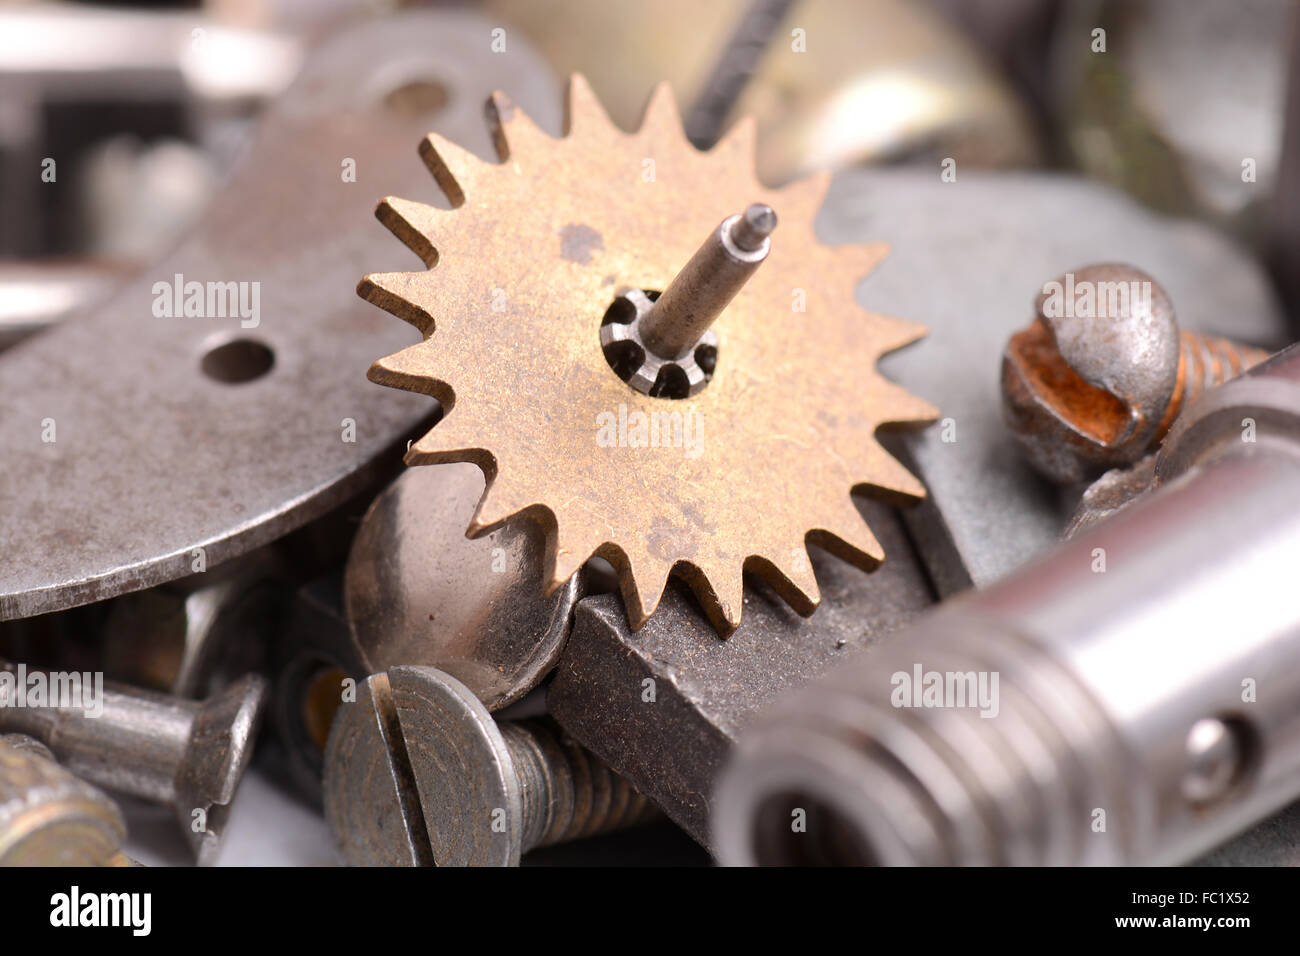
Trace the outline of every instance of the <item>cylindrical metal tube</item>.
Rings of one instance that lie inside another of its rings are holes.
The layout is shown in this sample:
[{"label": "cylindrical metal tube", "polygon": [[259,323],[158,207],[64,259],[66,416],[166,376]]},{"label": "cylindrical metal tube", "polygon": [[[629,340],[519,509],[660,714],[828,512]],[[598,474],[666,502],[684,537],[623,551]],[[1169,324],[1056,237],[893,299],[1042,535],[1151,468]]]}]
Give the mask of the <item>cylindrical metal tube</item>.
[{"label": "cylindrical metal tube", "polygon": [[[27,734],[45,743],[70,772],[113,790],[161,803],[172,803],[176,795],[176,779],[186,757],[193,721],[202,704],[149,691],[119,688],[110,683],[102,686],[102,714],[92,716],[84,701],[51,701],[42,706],[8,707],[0,710],[0,731]],[[13,664],[0,665],[12,673],[17,670]]]},{"label": "cylindrical metal tube", "polygon": [[[266,696],[265,679],[250,674],[201,702],[96,680],[88,687],[85,680],[95,675],[53,675],[42,672],[42,680],[50,692],[40,699],[11,701],[0,707],[0,733],[25,733],[44,743],[68,771],[99,786],[171,806],[200,862],[210,862],[217,852],[235,791],[250,758]],[[38,672],[0,661],[0,671],[31,676]],[[54,692],[60,686],[76,693]]]},{"label": "cylindrical metal tube", "polygon": [[744,738],[715,798],[715,835],[725,863],[777,863],[810,860],[870,863],[999,864],[1167,864],[1189,860],[1300,795],[1300,605],[1294,585],[1300,562],[1300,350],[1294,348],[1209,394],[1173,428],[1157,471],[1164,488],[1070,540],[1047,558],[982,592],[955,600],[868,655],[779,704]]}]

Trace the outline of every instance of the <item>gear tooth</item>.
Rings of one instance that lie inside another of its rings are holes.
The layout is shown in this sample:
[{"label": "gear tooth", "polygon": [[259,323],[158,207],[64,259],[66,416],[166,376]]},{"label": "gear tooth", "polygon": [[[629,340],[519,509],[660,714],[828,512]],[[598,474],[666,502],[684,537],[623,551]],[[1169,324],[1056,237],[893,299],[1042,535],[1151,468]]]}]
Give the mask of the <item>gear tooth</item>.
[{"label": "gear tooth", "polygon": [[896,426],[904,428],[928,425],[937,420],[941,414],[940,409],[924,399],[892,383],[885,382],[889,398],[887,405],[889,412],[879,423],[883,426]]},{"label": "gear tooth", "polygon": [[928,335],[929,329],[923,324],[908,320],[883,315],[863,309],[877,327],[872,340],[878,343],[878,355],[884,355],[920,340]]},{"label": "gear tooth", "polygon": [[575,543],[568,539],[559,539],[556,544],[554,559],[551,565],[550,578],[544,590],[549,594],[563,586],[579,570],[594,551],[594,548]]},{"label": "gear tooth", "polygon": [[926,497],[926,488],[915,475],[877,442],[873,441],[869,450],[869,472],[873,477],[868,481],[861,482],[854,488],[861,488],[870,497],[897,505],[909,505]]},{"label": "gear tooth", "polygon": [[495,474],[495,458],[478,444],[481,439],[481,423],[471,413],[469,408],[447,410],[439,421],[428,431],[411,445],[406,452],[405,461],[407,465],[425,465],[467,461],[481,465],[487,477]]},{"label": "gear tooth", "polygon": [[418,328],[426,337],[432,334],[435,324],[433,317],[417,303],[423,296],[419,287],[428,273],[397,272],[393,273],[376,273],[365,276],[358,285],[357,292],[361,298]]},{"label": "gear tooth", "polygon": [[683,125],[670,83],[663,81],[656,85],[646,105],[638,131],[638,135],[656,137],[670,137],[681,140],[683,133]]},{"label": "gear tooth", "polygon": [[801,544],[788,550],[788,556],[781,560],[775,560],[763,554],[752,555],[745,562],[745,570],[760,577],[799,614],[807,616],[814,612],[820,602],[820,590],[805,545]]},{"label": "gear tooth", "polygon": [[778,213],[787,219],[806,221],[811,232],[813,222],[823,203],[833,175],[828,171],[819,171],[788,185],[776,192],[779,198]]},{"label": "gear tooth", "polygon": [[744,600],[743,575],[740,568],[715,569],[707,578],[707,590],[696,590],[697,598],[710,621],[721,637],[728,637],[739,625],[742,619]]},{"label": "gear tooth", "polygon": [[465,193],[486,164],[474,154],[437,134],[430,132],[419,146],[420,155],[452,207],[461,207],[465,201]]},{"label": "gear tooth", "polygon": [[438,252],[431,239],[437,234],[437,219],[442,210],[422,203],[391,196],[381,201],[376,210],[376,217],[431,269],[438,263]]},{"label": "gear tooth", "polygon": [[487,482],[483,495],[468,526],[467,536],[473,538],[489,532],[499,527],[512,517],[530,506],[530,501],[520,499],[512,487],[499,477],[495,477]]},{"label": "gear tooth", "polygon": [[616,557],[606,548],[604,554],[614,565],[618,572],[621,593],[630,625],[633,630],[639,630],[656,610],[666,586],[670,565],[644,552],[632,557],[624,557],[622,549]]},{"label": "gear tooth", "polygon": [[501,163],[521,155],[539,155],[544,145],[552,140],[503,92],[494,91],[487,102],[485,112],[496,151]]},{"label": "gear tooth", "polygon": [[725,157],[726,162],[734,168],[738,166],[753,166],[757,148],[757,122],[754,116],[746,115],[737,121],[727,132],[708,152],[711,157]]},{"label": "gear tooth", "polygon": [[801,545],[791,550],[789,561],[776,566],[791,591],[788,597],[778,586],[778,592],[801,614],[806,616],[812,613],[820,602],[820,589],[805,545]]},{"label": "gear tooth", "polygon": [[433,364],[431,352],[426,343],[422,342],[415,345],[376,360],[368,370],[367,377],[371,381],[381,385],[398,388],[435,397],[444,407],[444,413],[454,407],[454,393],[444,376],[439,375]]},{"label": "gear tooth", "polygon": [[891,247],[887,242],[872,242],[834,247],[850,269],[855,282],[865,278],[873,272],[888,255]]},{"label": "gear tooth", "polygon": [[605,132],[615,128],[599,99],[585,77],[579,73],[572,73],[569,78],[565,99],[564,135],[569,136],[575,134],[584,135],[594,131]]},{"label": "gear tooth", "polygon": [[836,517],[826,524],[810,531],[807,536],[808,542],[822,548],[839,558],[865,571],[875,570],[885,558],[882,547],[850,496],[846,495]]}]

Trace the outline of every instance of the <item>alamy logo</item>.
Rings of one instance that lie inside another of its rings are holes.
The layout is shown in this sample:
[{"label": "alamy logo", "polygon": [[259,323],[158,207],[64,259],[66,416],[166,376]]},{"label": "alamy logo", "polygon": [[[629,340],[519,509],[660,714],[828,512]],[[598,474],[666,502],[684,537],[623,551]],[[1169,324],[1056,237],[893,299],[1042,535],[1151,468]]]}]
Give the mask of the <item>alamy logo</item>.
[{"label": "alamy logo", "polygon": [[1049,318],[1117,318],[1122,315],[1134,315],[1149,314],[1151,310],[1151,283],[1147,281],[1116,281],[1112,282],[1084,280],[1076,283],[1074,273],[1066,273],[1064,284],[1054,279],[1043,286],[1044,299],[1042,309],[1043,316]]},{"label": "alamy logo", "polygon": [[48,672],[40,670],[28,671],[25,664],[17,664],[12,670],[0,667],[0,708],[42,708],[51,707],[71,709],[81,712],[85,717],[97,718],[103,715],[103,672]]},{"label": "alamy logo", "polygon": [[51,898],[50,925],[56,927],[130,927],[134,936],[148,936],[151,931],[151,893],[81,893],[78,886],[73,885],[68,893],[56,893]]},{"label": "alamy logo", "polygon": [[204,283],[196,281],[186,281],[182,273],[176,273],[172,283],[156,281],[151,288],[154,296],[152,310],[154,317],[214,318],[239,317],[241,328],[256,328],[260,323],[260,282],[211,281]]},{"label": "alamy logo", "polygon": [[655,412],[629,411],[626,403],[620,403],[617,413],[610,411],[599,412],[595,420],[597,428],[596,442],[599,447],[660,448],[680,448],[686,458],[695,459],[703,452],[699,419],[693,409]]},{"label": "alamy logo", "polygon": [[951,672],[925,671],[918,662],[912,672],[896,671],[891,677],[891,704],[896,708],[910,707],[923,708],[965,708],[978,709],[982,718],[996,717],[999,711],[999,673],[986,671]]}]

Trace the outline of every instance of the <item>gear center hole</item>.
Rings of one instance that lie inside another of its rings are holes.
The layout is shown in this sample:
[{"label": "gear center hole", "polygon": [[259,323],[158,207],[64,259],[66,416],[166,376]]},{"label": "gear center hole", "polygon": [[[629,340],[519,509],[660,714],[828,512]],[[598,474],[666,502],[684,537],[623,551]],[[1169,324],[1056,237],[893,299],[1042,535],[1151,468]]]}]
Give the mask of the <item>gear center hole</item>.
[{"label": "gear center hole", "polygon": [[718,352],[716,335],[709,330],[690,353],[677,360],[663,359],[648,350],[641,338],[637,324],[660,294],[660,290],[643,289],[626,292],[616,297],[607,310],[601,323],[600,336],[603,353],[609,366],[622,381],[651,397],[678,400],[697,394],[710,382],[716,368]]}]

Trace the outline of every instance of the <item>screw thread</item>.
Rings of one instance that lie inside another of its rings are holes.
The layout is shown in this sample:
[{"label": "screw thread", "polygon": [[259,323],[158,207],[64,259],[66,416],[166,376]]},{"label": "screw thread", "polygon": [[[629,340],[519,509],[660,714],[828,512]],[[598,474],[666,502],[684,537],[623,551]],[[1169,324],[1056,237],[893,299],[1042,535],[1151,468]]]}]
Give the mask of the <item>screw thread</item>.
[{"label": "screw thread", "polygon": [[1165,414],[1160,424],[1155,440],[1161,440],[1179,414],[1203,392],[1225,382],[1267,358],[1270,353],[1265,350],[1233,342],[1223,338],[1183,330],[1179,333],[1181,345],[1177,383]]},{"label": "screw thread", "polygon": [[[1142,852],[1135,825],[1138,811],[1125,751],[1103,713],[1077,679],[1037,645],[982,619],[953,617],[919,622],[906,641],[855,659],[770,711],[740,747],[716,797],[718,838],[725,860],[760,864],[1071,865],[1124,862]],[[922,706],[893,700],[897,673],[911,674],[922,663],[928,672],[1000,674],[998,714],[987,720],[974,708]],[[1111,818],[1106,839],[1090,830],[1094,808],[1106,808]],[[805,830],[792,831],[792,814],[804,814]]]},{"label": "screw thread", "polygon": [[500,724],[518,778],[523,799],[523,851],[633,826],[653,819],[659,812],[623,778],[566,735],[550,719],[540,718]]}]

